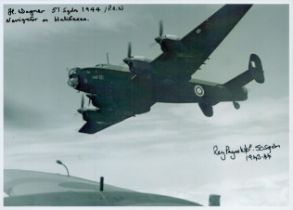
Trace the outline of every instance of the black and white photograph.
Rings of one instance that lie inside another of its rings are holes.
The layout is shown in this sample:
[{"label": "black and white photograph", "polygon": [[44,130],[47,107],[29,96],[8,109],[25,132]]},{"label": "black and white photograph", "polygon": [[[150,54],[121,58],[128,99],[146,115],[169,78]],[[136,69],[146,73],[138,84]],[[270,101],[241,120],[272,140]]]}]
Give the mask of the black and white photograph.
[{"label": "black and white photograph", "polygon": [[289,54],[290,2],[249,2],[151,1],[128,2],[36,1],[2,2],[3,59],[3,168],[3,207],[8,207],[93,206],[134,206],[139,207],[176,206],[264,207],[290,208],[290,168],[289,119],[290,83]]}]

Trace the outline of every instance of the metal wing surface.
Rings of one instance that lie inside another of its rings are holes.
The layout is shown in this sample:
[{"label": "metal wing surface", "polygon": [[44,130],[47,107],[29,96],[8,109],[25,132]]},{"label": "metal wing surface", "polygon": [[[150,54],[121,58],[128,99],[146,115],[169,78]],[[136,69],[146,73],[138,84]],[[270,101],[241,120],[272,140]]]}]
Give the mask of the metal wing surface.
[{"label": "metal wing surface", "polygon": [[190,80],[192,76],[210,55],[219,45],[250,8],[253,5],[243,5],[238,4],[234,5],[225,5],[180,40],[182,45],[184,46],[184,51],[179,53],[165,52],[160,55],[152,61],[154,68],[154,73],[161,78],[168,78],[176,80]]},{"label": "metal wing surface", "polygon": [[[17,196],[37,194],[74,191],[75,192],[99,192],[99,182],[84,179],[72,176],[65,176],[63,175],[50,173],[33,171],[12,169],[4,169],[4,192],[9,196]],[[105,191],[118,191],[129,192],[130,190],[113,186],[106,184],[105,187]]]},{"label": "metal wing surface", "polygon": [[129,114],[123,114],[116,111],[92,111],[85,114],[90,115],[89,120],[86,121],[86,122],[79,131],[80,132],[82,133],[93,134],[104,129],[122,121],[134,115]]}]

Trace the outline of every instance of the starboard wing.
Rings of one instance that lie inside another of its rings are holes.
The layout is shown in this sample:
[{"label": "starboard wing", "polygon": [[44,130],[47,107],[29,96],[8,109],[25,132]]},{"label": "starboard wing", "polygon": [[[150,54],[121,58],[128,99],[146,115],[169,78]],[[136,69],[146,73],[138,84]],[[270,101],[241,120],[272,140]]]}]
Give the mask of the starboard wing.
[{"label": "starboard wing", "polygon": [[210,55],[219,45],[234,27],[246,13],[250,9],[252,5],[243,5],[237,4],[235,5],[225,5],[211,16],[194,29],[180,40],[185,49],[183,52],[177,53],[165,52],[160,55],[151,62],[154,67],[154,73],[159,77],[164,78],[170,78],[176,80],[183,80],[187,81],[191,79],[192,73],[193,75]]}]

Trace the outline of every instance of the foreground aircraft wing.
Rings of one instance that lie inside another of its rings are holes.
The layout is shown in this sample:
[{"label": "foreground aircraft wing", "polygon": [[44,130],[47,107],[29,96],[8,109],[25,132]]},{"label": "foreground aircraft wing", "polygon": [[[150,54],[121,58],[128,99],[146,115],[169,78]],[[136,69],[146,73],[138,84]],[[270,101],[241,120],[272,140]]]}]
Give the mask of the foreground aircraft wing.
[{"label": "foreground aircraft wing", "polygon": [[152,61],[154,68],[154,72],[158,77],[163,78],[170,78],[176,80],[190,80],[193,73],[195,73],[204,62],[209,56],[218,46],[229,33],[245,14],[249,10],[252,5],[242,5],[239,4],[235,5],[226,5],[224,6],[207,19],[180,40],[181,44],[183,48],[183,52],[176,53],[172,52],[165,52],[163,53]]},{"label": "foreground aircraft wing", "polygon": [[201,206],[201,204],[183,199],[163,195],[139,192],[107,184],[108,179],[103,185],[103,191],[99,190],[102,183],[73,176],[69,176],[44,172],[10,169],[4,169],[4,198],[3,200],[4,206],[20,207],[38,207],[57,206],[62,209],[63,206],[111,206],[109,207],[118,206]]},{"label": "foreground aircraft wing", "polygon": [[106,128],[124,120],[134,115],[124,115],[118,114],[114,112],[101,112],[97,111],[95,112],[96,113],[92,112],[88,114],[92,115],[91,120],[86,121],[86,122],[79,131],[80,132],[82,133],[93,134]]}]

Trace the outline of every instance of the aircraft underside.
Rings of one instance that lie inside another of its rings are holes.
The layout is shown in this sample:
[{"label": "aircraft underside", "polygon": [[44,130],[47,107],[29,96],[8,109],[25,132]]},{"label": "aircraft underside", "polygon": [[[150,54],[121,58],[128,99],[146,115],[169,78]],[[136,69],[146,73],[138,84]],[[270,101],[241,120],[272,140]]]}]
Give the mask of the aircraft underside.
[{"label": "aircraft underside", "polygon": [[191,31],[181,38],[173,35],[164,34],[162,20],[159,25],[159,36],[154,39],[160,45],[162,52],[159,56],[152,60],[139,56],[133,56],[132,53],[131,43],[128,44],[127,57],[122,60],[128,67],[109,64],[101,64],[88,68],[74,68],[70,70],[68,84],[72,87],[80,91],[85,92],[89,100],[89,104],[92,104],[97,109],[93,110],[85,109],[83,99],[82,100],[81,107],[78,111],[86,122],[79,132],[86,133],[94,133],[130,117],[150,111],[151,106],[157,102],[172,103],[198,103],[199,107],[205,116],[209,117],[213,116],[213,106],[220,102],[232,102],[237,110],[240,106],[238,101],[246,100],[248,95],[245,85],[254,80],[258,83],[264,83],[264,76],[260,58],[255,54],[251,54],[248,65],[248,69],[241,74],[223,84],[219,84],[211,82],[192,79],[192,75],[208,60],[210,55],[225,38],[251,7],[253,5],[243,4],[244,5],[237,4],[233,5],[225,5]]}]

